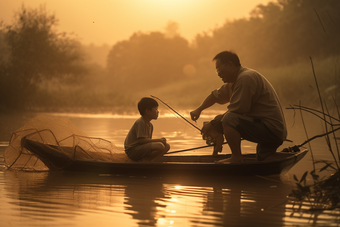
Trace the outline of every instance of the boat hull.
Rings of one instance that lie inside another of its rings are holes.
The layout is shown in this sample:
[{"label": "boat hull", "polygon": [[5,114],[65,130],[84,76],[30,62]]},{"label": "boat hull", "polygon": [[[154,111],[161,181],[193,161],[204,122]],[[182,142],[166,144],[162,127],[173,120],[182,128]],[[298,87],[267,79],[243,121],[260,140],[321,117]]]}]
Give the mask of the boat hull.
[{"label": "boat hull", "polygon": [[219,155],[215,156],[211,155],[165,155],[156,162],[149,163],[128,161],[129,162],[115,162],[88,160],[73,159],[66,155],[58,151],[58,147],[45,144],[23,138],[21,145],[38,157],[51,171],[58,170],[80,172],[87,172],[105,174],[138,175],[155,175],[159,176],[170,175],[185,176],[194,175],[198,176],[209,175],[217,176],[244,175],[270,175],[283,173],[288,171],[305,156],[308,150],[295,151],[289,152],[279,152],[269,157],[264,161],[256,161],[256,154],[244,154],[243,156],[245,163],[214,164],[216,161],[230,157],[232,155]]},{"label": "boat hull", "polygon": [[[284,173],[288,171],[298,162],[304,157],[308,150],[304,150],[302,151],[296,152],[288,157],[281,159],[270,161],[222,164],[216,164],[213,162],[188,162],[184,159],[188,156],[173,156],[172,159],[177,160],[184,160],[182,161],[177,161],[146,163],[135,162],[127,163],[96,162],[92,161],[73,161],[67,166],[65,166],[64,170],[68,171],[102,173],[106,174],[139,175],[186,175],[199,175],[197,176],[206,175],[222,176],[239,175],[271,175]],[[204,157],[213,160],[219,160],[226,157],[226,155],[218,155],[223,157],[205,156],[194,156],[188,157],[196,159]]]}]

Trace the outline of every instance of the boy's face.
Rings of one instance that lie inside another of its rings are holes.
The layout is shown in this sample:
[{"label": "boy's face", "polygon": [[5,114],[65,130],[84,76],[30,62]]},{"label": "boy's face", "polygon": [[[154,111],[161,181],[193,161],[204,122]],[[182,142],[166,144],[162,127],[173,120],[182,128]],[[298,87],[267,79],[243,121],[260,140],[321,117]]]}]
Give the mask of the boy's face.
[{"label": "boy's face", "polygon": [[158,107],[154,107],[150,110],[147,109],[146,112],[149,116],[151,119],[157,119],[159,114]]}]

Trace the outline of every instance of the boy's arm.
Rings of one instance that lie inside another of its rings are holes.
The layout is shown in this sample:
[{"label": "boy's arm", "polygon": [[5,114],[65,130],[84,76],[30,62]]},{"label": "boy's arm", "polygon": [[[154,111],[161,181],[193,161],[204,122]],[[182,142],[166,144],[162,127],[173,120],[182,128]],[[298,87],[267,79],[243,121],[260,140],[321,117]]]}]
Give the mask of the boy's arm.
[{"label": "boy's arm", "polygon": [[138,143],[141,144],[149,143],[154,142],[162,142],[165,146],[166,142],[166,139],[164,138],[153,139],[145,138],[138,138]]}]

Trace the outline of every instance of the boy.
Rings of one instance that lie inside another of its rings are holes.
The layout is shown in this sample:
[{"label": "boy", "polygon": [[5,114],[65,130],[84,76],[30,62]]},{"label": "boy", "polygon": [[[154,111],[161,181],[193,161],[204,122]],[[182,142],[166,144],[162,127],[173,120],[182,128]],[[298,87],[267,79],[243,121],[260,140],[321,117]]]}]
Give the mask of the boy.
[{"label": "boy", "polygon": [[153,127],[150,121],[154,119],[155,121],[158,117],[159,112],[158,109],[158,102],[151,98],[145,97],[139,101],[138,105],[138,109],[141,116],[138,120],[136,120],[126,137],[124,144],[125,152],[129,158],[135,161],[152,162],[156,160],[165,154],[170,149],[170,145],[166,143],[166,138],[152,139]]}]

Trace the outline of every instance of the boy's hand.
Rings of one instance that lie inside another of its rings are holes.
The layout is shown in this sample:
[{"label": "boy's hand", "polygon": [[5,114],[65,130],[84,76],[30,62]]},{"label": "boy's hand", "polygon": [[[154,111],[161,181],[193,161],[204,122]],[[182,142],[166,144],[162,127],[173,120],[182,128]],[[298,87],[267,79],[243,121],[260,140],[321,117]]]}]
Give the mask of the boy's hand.
[{"label": "boy's hand", "polygon": [[165,146],[166,144],[166,138],[162,137],[164,138],[160,138],[160,142],[162,142]]}]

